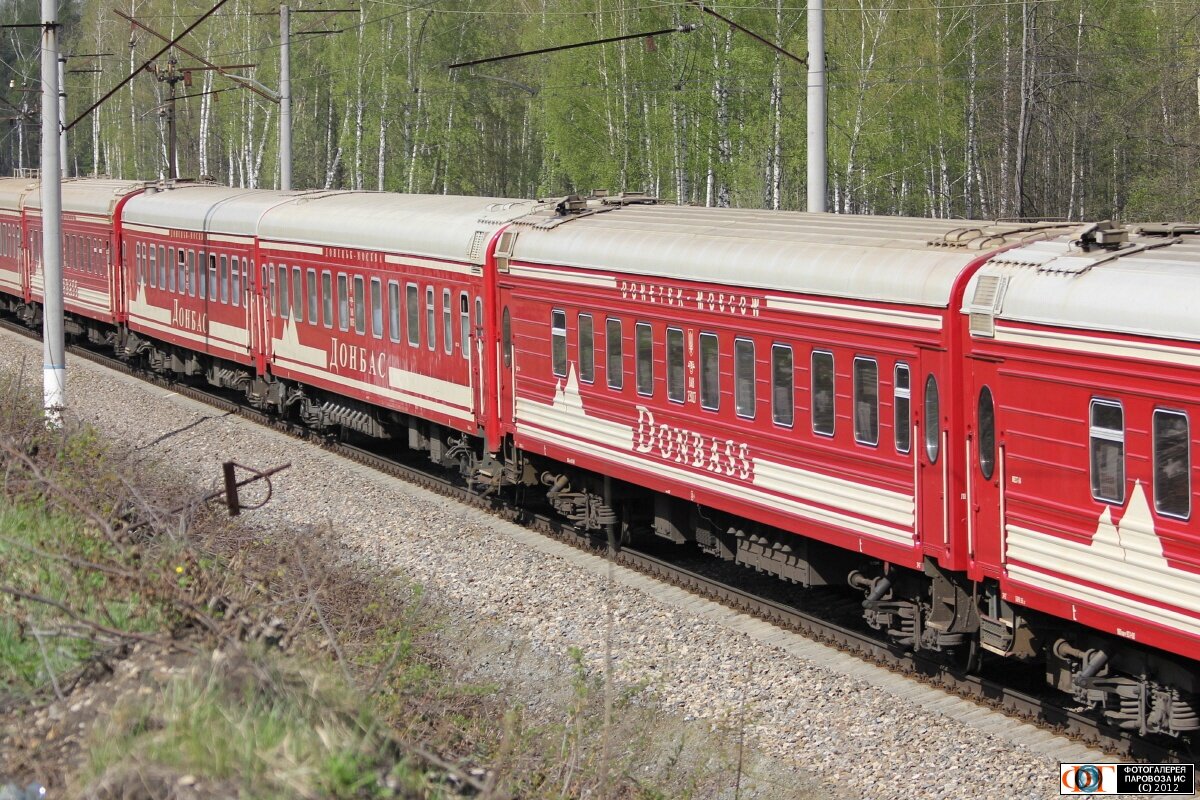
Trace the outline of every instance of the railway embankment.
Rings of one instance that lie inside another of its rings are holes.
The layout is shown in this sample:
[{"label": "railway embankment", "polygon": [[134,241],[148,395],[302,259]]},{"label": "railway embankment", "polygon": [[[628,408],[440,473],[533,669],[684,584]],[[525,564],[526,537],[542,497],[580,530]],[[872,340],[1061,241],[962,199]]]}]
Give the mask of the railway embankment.
[{"label": "railway embankment", "polygon": [[[431,669],[453,677],[462,703],[438,718],[475,720],[494,736],[475,740],[478,746],[433,751],[442,761],[478,752],[488,756],[462,763],[524,778],[521,796],[603,796],[597,788],[624,776],[625,796],[805,798],[963,798],[979,796],[979,775],[987,775],[988,795],[1009,798],[1057,797],[1057,765],[1063,752],[1084,752],[1055,736],[862,662],[626,570],[488,515],[384,475],[329,452],[133,378],[73,358],[70,390],[77,418],[120,446],[127,464],[145,466],[157,481],[188,497],[220,488],[220,466],[229,459],[260,470],[290,464],[276,479],[269,503],[238,518],[238,533],[290,565],[293,551],[322,553],[326,563],[375,580],[394,596],[379,600],[390,619],[422,609],[420,651],[435,654]],[[1,331],[0,377],[35,374],[41,346]],[[339,637],[340,658],[320,620],[309,614],[306,639],[331,677],[345,682],[341,665],[353,659]],[[331,620],[332,608],[321,605],[326,624],[341,637],[366,631],[376,601],[370,592],[345,597],[352,615]],[[287,587],[284,598],[322,586],[307,569],[269,585]],[[593,792],[562,790],[571,776],[587,776]],[[443,707],[418,693],[417,712]],[[247,506],[263,497],[246,487]],[[368,663],[365,675],[372,680],[379,663]],[[410,730],[397,712],[396,730]],[[613,708],[605,725],[605,695]],[[152,663],[137,674],[161,670]]]},{"label": "railway embankment", "polygon": [[[263,480],[239,467],[241,515],[231,518],[204,430],[220,413],[200,410],[164,430],[141,408],[113,400],[111,389],[84,381],[75,387],[83,413],[69,413],[63,431],[47,431],[33,402],[36,355],[30,351],[0,367],[0,670],[0,787],[34,796],[107,798],[318,797],[717,797],[790,797],[810,794],[802,785],[768,779],[745,738],[746,719],[690,724],[651,701],[650,681],[616,684],[588,666],[596,657],[581,646],[550,655],[530,643],[496,635],[486,623],[498,610],[481,606],[478,620],[466,620],[401,570],[347,553],[337,511],[316,505],[303,523],[280,500],[326,497],[287,468]],[[427,536],[433,521],[384,506],[375,508],[378,535]],[[288,467],[275,453],[260,452],[256,468]],[[121,415],[131,436],[95,423]],[[353,483],[341,487],[347,505],[363,498]]]}]

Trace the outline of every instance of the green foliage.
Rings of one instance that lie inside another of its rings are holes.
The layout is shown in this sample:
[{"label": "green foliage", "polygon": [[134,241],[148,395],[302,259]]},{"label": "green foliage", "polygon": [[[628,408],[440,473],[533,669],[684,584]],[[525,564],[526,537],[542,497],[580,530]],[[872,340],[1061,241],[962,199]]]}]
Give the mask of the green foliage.
[{"label": "green foliage", "polygon": [[[672,202],[799,209],[805,205],[806,68],[685,4],[640,4],[624,0],[464,0],[404,6],[388,0],[363,0],[359,13],[293,14],[294,182],[297,186],[505,196],[552,196],[598,188],[648,191]],[[838,211],[954,216],[1197,217],[1200,189],[1194,149],[1200,124],[1195,87],[1196,25],[1165,0],[1009,0],[880,0],[830,5],[826,11],[830,199]],[[211,72],[198,72],[178,103],[181,172],[245,186],[276,186],[278,107]],[[78,172],[152,178],[164,172],[166,86],[143,72],[70,134],[71,159]],[[70,117],[142,63],[160,43],[117,17],[103,0],[80,0],[65,6],[67,51],[116,54],[77,64],[68,81]],[[186,46],[218,64],[255,64],[246,71],[268,88],[278,86],[278,24],[248,0],[232,0],[187,38]],[[804,4],[714,5],[715,9],[801,57],[807,52]],[[695,24],[703,28],[655,37],[653,49],[636,39],[449,70],[448,63]],[[141,0],[135,12],[147,24],[170,35],[210,7],[208,0]],[[26,122],[0,143],[0,167],[36,165],[36,127]],[[0,55],[23,75],[36,75],[36,48],[26,32],[8,32],[0,42]],[[4,20],[31,18],[32,6],[9,2],[0,6]],[[29,95],[9,91],[10,110],[29,103]],[[313,30],[341,29],[338,35],[302,36]]]}]

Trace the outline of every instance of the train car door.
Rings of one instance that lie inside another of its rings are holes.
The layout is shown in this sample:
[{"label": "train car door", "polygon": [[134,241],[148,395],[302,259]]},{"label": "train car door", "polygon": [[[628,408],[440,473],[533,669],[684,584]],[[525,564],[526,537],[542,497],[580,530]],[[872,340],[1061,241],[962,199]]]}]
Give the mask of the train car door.
[{"label": "train car door", "polygon": [[249,291],[247,305],[250,318],[250,335],[257,371],[261,374],[265,373],[270,359],[270,320],[269,297],[267,288],[269,284],[268,276],[271,269],[267,264],[260,261],[257,265],[257,271],[253,266],[249,272],[252,277],[253,286]]},{"label": "train car door", "polygon": [[469,331],[474,333],[470,339],[470,346],[464,343],[469,358],[470,382],[474,390],[475,421],[477,429],[481,434],[485,431],[488,411],[487,404],[487,387],[488,383],[485,379],[484,358],[485,336],[483,299],[476,294],[472,306],[470,296],[466,293],[462,293],[460,302],[465,306],[461,309],[463,314],[468,316],[469,320],[463,331],[465,336]]},{"label": "train car door", "polygon": [[947,438],[948,434],[949,390],[942,379],[944,372],[939,368],[943,353],[936,351],[926,351],[913,366],[909,377],[909,397],[915,421],[913,441],[917,524],[919,539],[927,552],[944,553],[949,547],[950,514],[949,495],[951,477]]},{"label": "train car door", "polygon": [[986,572],[998,577],[1002,569],[1003,532],[1004,452],[1004,444],[999,425],[1000,408],[996,391],[999,385],[999,362],[972,357],[968,363],[970,392],[966,397],[965,411],[968,421],[966,450],[968,461],[966,468],[966,483],[968,526],[968,549],[970,557]]}]

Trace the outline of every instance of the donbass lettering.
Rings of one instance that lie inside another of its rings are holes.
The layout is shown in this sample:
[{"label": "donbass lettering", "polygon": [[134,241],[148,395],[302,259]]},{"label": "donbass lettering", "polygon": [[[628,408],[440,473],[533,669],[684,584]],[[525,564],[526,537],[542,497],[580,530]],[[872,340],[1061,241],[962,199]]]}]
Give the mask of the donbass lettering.
[{"label": "donbass lettering", "polygon": [[333,373],[356,372],[368,375],[381,377],[386,375],[386,354],[382,352],[374,352],[364,347],[343,342],[334,337],[330,344],[327,368]]},{"label": "donbass lettering", "polygon": [[178,300],[173,300],[172,324],[176,326],[195,333],[203,334],[207,333],[207,314],[181,306]]},{"label": "donbass lettering", "polygon": [[656,454],[665,460],[722,475],[748,481],[753,479],[753,464],[747,444],[730,439],[723,440],[686,429],[656,422],[653,412],[644,406],[638,405],[638,425],[634,430],[633,445],[635,452]]}]

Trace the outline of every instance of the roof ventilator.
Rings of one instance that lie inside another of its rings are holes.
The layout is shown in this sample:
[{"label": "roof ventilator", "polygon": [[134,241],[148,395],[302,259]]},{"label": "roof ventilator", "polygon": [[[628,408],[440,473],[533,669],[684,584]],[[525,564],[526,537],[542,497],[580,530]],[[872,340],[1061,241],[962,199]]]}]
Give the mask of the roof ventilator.
[{"label": "roof ventilator", "polygon": [[1115,250],[1127,244],[1129,239],[1129,230],[1118,225],[1114,225],[1110,219],[1086,226],[1079,231],[1079,235],[1076,241],[1084,252],[1091,252],[1098,249]]},{"label": "roof ventilator", "polygon": [[968,307],[969,321],[969,331],[972,336],[992,338],[995,334],[994,317],[1000,310],[1008,280],[1007,276],[993,275],[982,275],[978,278],[971,303]]}]

